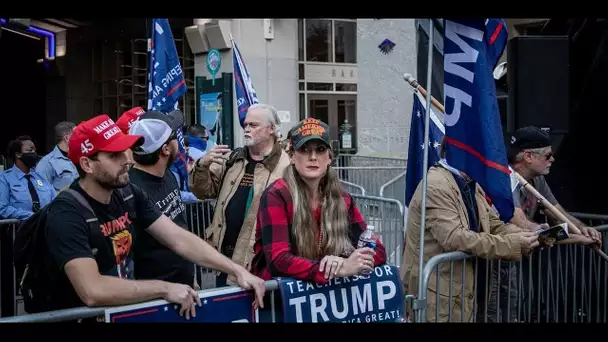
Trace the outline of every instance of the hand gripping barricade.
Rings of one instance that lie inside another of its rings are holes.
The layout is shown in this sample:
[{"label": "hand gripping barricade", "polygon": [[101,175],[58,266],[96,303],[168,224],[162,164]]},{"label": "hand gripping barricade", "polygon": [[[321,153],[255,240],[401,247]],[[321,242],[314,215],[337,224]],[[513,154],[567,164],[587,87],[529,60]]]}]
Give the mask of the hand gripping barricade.
[{"label": "hand gripping barricade", "polygon": [[[289,278],[280,278],[266,282],[267,296],[271,296],[271,317],[267,322],[292,322],[296,323],[319,322],[359,322],[363,323],[398,322],[408,322],[404,317],[405,300],[409,297],[404,296],[397,267],[389,265],[382,265],[375,268],[371,274],[332,279],[328,284],[316,284]],[[221,288],[198,291],[202,306],[196,308],[196,316],[187,321],[179,315],[179,307],[163,300],[156,300],[138,304],[113,307],[88,308],[84,307],[11,317],[0,319],[0,323],[17,322],[52,322],[71,321],[97,317],[106,323],[169,322],[207,323],[214,322],[260,322],[260,310],[254,309],[254,297],[253,292],[230,286]],[[277,296],[281,301],[272,300]]]},{"label": "hand gripping barricade", "polygon": [[[416,322],[549,322],[561,323],[572,322],[608,322],[608,262],[592,248],[586,246],[566,244],[538,250],[519,261],[489,261],[461,252],[451,252],[438,255],[428,260],[422,272],[423,296],[416,301],[419,305],[414,309]],[[471,317],[465,317],[465,307],[458,305],[467,294],[460,279],[467,279],[464,273],[467,262],[473,266],[474,272],[473,310]],[[440,279],[438,271],[440,267],[450,269],[450,279]],[[608,230],[608,224],[594,227],[606,238]],[[577,218],[593,216],[597,220],[600,216],[586,214]],[[608,222],[608,215],[602,218]],[[430,282],[437,285],[430,288]],[[435,306],[429,307],[431,301]],[[433,300],[429,300],[430,296],[434,296]]]},{"label": "hand gripping barricade", "polygon": [[[283,278],[266,282],[267,295],[271,296],[271,321],[279,320],[305,322],[345,321],[352,322],[407,322],[403,315],[406,301],[413,296],[404,296],[397,267],[384,264],[376,268],[372,274],[365,276],[357,276],[333,279],[329,284],[314,284],[287,278]],[[126,306],[99,308],[84,307],[25,315],[19,308],[21,300],[16,283],[12,255],[12,248],[15,230],[21,222],[16,220],[0,220],[2,261],[0,272],[2,276],[1,299],[3,318],[0,322],[48,322],[71,321],[92,318],[108,322],[171,322],[183,320],[176,312],[175,306],[161,300]],[[199,267],[197,271],[197,279],[203,290],[199,292],[203,306],[193,322],[257,322],[260,314],[253,310],[251,293],[236,287],[227,287],[212,289],[214,285],[213,273]],[[402,253],[401,248],[403,240],[403,208],[399,201],[359,195],[353,195],[362,213],[371,224],[375,225],[377,233],[384,242],[391,264],[398,264]],[[187,213],[189,228],[195,234],[204,238],[204,230],[211,222],[214,201],[207,200],[187,203]],[[218,304],[232,314],[222,316],[205,314],[211,311],[218,312]]]}]

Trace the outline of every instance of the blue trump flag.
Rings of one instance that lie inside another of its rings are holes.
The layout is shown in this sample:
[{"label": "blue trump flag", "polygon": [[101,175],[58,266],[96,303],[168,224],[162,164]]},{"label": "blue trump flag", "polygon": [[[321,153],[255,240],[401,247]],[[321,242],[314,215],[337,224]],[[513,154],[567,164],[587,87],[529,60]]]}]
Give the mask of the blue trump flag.
[{"label": "blue trump flag", "polygon": [[418,185],[422,179],[424,173],[428,170],[423,170],[423,161],[424,151],[428,151],[428,166],[430,167],[440,160],[440,145],[444,136],[444,128],[442,115],[437,115],[436,111],[431,108],[431,114],[429,128],[429,148],[424,148],[424,128],[425,118],[427,114],[426,107],[426,100],[417,90],[414,94],[412,114],[410,130],[406,177],[406,206],[408,206]]},{"label": "blue trump flag", "polygon": [[241,127],[244,127],[244,122],[247,111],[250,106],[259,102],[244,61],[241,55],[237,45],[231,37],[231,41],[233,46],[233,60],[234,78],[239,120]]},{"label": "blue trump flag", "polygon": [[488,46],[487,55],[488,53],[488,60],[493,69],[495,68],[506,47],[508,38],[508,34],[506,21],[501,18],[488,18],[485,22],[485,33],[488,38],[485,41]]},{"label": "blue trump flag", "polygon": [[494,44],[506,44],[506,40],[492,40],[493,34],[488,34],[485,19],[455,19],[445,21],[444,54],[444,84],[445,110],[444,121],[445,127],[446,157],[448,164],[472,177],[485,191],[498,211],[502,221],[507,222],[513,217],[514,207],[510,184],[510,175],[502,132],[493,74],[493,69],[499,56],[496,51],[501,51],[505,48]]},{"label": "blue trump flag", "polygon": [[[152,24],[152,33],[150,45],[149,92],[148,99],[148,110],[155,110],[167,113],[177,109],[178,107],[178,100],[187,92],[187,87],[178,56],[168,19],[153,19]],[[178,158],[176,158],[172,167],[176,168],[180,177],[180,189],[188,192],[187,152],[186,154],[185,143],[182,130],[180,128],[177,133],[177,137],[179,148]]]}]

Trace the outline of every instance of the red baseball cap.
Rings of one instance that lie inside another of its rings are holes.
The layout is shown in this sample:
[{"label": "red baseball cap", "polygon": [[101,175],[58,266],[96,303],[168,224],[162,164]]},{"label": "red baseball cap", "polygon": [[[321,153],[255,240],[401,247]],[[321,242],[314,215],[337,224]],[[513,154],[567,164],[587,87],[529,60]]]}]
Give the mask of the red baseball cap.
[{"label": "red baseball cap", "polygon": [[124,134],[109,116],[102,114],[80,124],[75,128],[69,141],[69,145],[68,156],[75,165],[79,165],[79,160],[83,157],[90,156],[98,152],[122,152],[136,145],[144,143],[144,137],[140,136]]},{"label": "red baseball cap", "polygon": [[125,112],[117,119],[116,124],[124,134],[129,134],[129,130],[131,126],[134,122],[138,120],[139,116],[140,116],[146,112],[140,107],[135,107]]}]

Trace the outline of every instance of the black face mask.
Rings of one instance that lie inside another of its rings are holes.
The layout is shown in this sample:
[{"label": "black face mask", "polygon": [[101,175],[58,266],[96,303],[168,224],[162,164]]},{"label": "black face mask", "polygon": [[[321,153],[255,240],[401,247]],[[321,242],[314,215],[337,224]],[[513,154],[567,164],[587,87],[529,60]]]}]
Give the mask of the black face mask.
[{"label": "black face mask", "polygon": [[27,153],[23,153],[20,159],[26,167],[31,168],[33,168],[37,163],[39,159],[39,158],[36,152],[31,152]]}]

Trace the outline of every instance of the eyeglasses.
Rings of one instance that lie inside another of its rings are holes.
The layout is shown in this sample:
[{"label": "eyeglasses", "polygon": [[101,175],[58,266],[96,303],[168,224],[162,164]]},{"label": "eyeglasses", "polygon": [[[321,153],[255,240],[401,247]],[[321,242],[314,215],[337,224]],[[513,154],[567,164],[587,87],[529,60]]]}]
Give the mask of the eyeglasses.
[{"label": "eyeglasses", "polygon": [[532,153],[539,155],[540,155],[546,159],[547,161],[551,159],[553,157],[553,153],[551,152],[550,152],[546,154],[541,154],[540,152],[534,151],[526,151]]}]

